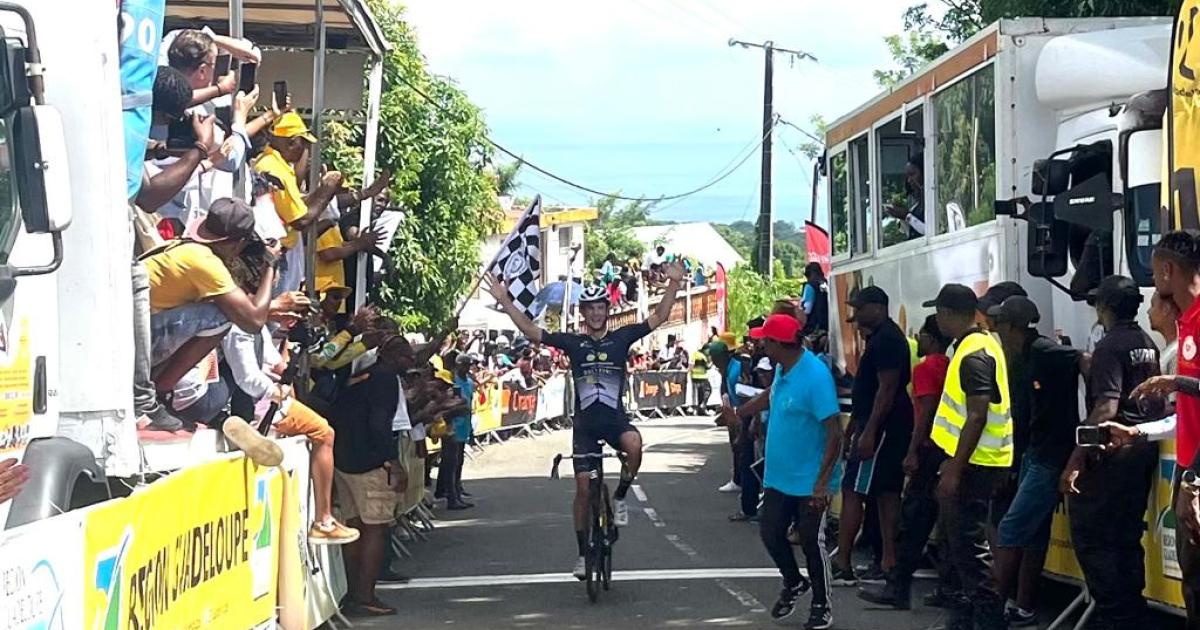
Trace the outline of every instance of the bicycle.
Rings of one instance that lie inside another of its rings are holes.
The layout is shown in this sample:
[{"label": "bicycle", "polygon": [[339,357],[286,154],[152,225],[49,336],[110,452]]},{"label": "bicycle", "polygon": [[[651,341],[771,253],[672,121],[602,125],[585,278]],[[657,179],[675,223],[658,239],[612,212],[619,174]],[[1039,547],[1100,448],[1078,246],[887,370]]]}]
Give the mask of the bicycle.
[{"label": "bicycle", "polygon": [[595,469],[589,473],[589,489],[585,521],[587,546],[585,553],[586,590],[591,603],[597,602],[601,588],[606,591],[610,589],[612,576],[612,555],[613,547],[619,537],[619,531],[613,520],[613,511],[610,491],[604,482],[603,459],[614,458],[620,459],[623,475],[626,470],[626,454],[622,452],[572,455],[559,454],[555,456],[551,473],[551,479],[559,479],[558,468],[563,459],[601,460]]}]

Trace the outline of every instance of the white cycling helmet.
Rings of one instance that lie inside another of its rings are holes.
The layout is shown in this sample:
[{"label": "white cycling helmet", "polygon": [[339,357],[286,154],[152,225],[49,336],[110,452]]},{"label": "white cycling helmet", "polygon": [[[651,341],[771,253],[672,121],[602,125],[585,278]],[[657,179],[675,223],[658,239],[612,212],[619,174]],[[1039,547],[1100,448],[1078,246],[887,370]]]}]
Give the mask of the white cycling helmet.
[{"label": "white cycling helmet", "polygon": [[587,287],[583,290],[579,300],[580,304],[591,302],[602,302],[609,303],[609,298],[608,293],[605,288],[597,285],[593,285]]}]

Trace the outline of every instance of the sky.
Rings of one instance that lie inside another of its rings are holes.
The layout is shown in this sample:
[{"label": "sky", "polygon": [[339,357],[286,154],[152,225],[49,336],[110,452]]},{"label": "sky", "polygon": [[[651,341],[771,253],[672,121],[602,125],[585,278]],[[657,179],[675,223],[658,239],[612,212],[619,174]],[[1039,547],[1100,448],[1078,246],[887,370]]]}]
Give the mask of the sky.
[{"label": "sky", "polygon": [[[710,188],[680,200],[660,203],[654,217],[674,221],[754,221],[759,208],[764,51],[729,46],[730,37],[749,42],[774,41],[776,46],[807,51],[819,61],[796,61],[777,53],[775,64],[775,111],[788,121],[810,131],[814,113],[833,121],[879,93],[871,71],[891,66],[883,37],[900,31],[902,11],[916,0],[823,1],[813,0],[610,0],[588,3],[553,0],[510,0],[506,2],[451,2],[444,0],[406,0],[406,17],[415,29],[431,71],[454,80],[483,111],[493,139],[548,171],[589,187],[633,197],[656,197],[689,191],[710,182],[746,157],[740,168]],[[810,217],[812,165],[798,150],[807,139],[798,131],[781,124],[774,134],[773,170],[775,218],[799,223]],[[556,182],[527,168],[520,175],[521,194],[542,194],[548,204],[587,205],[595,196]],[[823,201],[817,222],[827,226]]]}]

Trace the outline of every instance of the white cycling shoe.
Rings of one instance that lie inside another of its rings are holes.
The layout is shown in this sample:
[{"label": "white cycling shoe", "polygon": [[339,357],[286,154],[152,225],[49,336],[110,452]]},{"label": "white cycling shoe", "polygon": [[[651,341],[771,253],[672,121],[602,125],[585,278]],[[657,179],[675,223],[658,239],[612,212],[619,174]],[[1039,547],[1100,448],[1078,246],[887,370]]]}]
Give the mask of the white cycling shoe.
[{"label": "white cycling shoe", "polygon": [[572,573],[575,578],[579,580],[586,580],[586,565],[584,556],[579,556]]},{"label": "white cycling shoe", "polygon": [[618,499],[614,501],[614,515],[613,520],[615,525],[619,527],[627,526],[629,521],[629,510],[626,500]]}]

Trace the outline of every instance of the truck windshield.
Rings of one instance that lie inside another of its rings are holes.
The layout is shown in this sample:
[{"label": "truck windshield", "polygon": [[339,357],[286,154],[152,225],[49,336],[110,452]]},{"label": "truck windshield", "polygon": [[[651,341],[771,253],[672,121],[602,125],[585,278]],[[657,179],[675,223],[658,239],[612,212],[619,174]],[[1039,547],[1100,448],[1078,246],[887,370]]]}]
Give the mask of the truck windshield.
[{"label": "truck windshield", "polygon": [[1141,286],[1153,286],[1153,277],[1151,265],[1151,257],[1154,246],[1162,236],[1162,214],[1159,183],[1149,183],[1140,186],[1128,188],[1125,198],[1125,233],[1126,249],[1131,277]]},{"label": "truck windshield", "polygon": [[16,200],[16,192],[12,168],[8,137],[9,133],[9,125],[4,119],[0,118],[0,264],[7,264],[21,223]]}]

